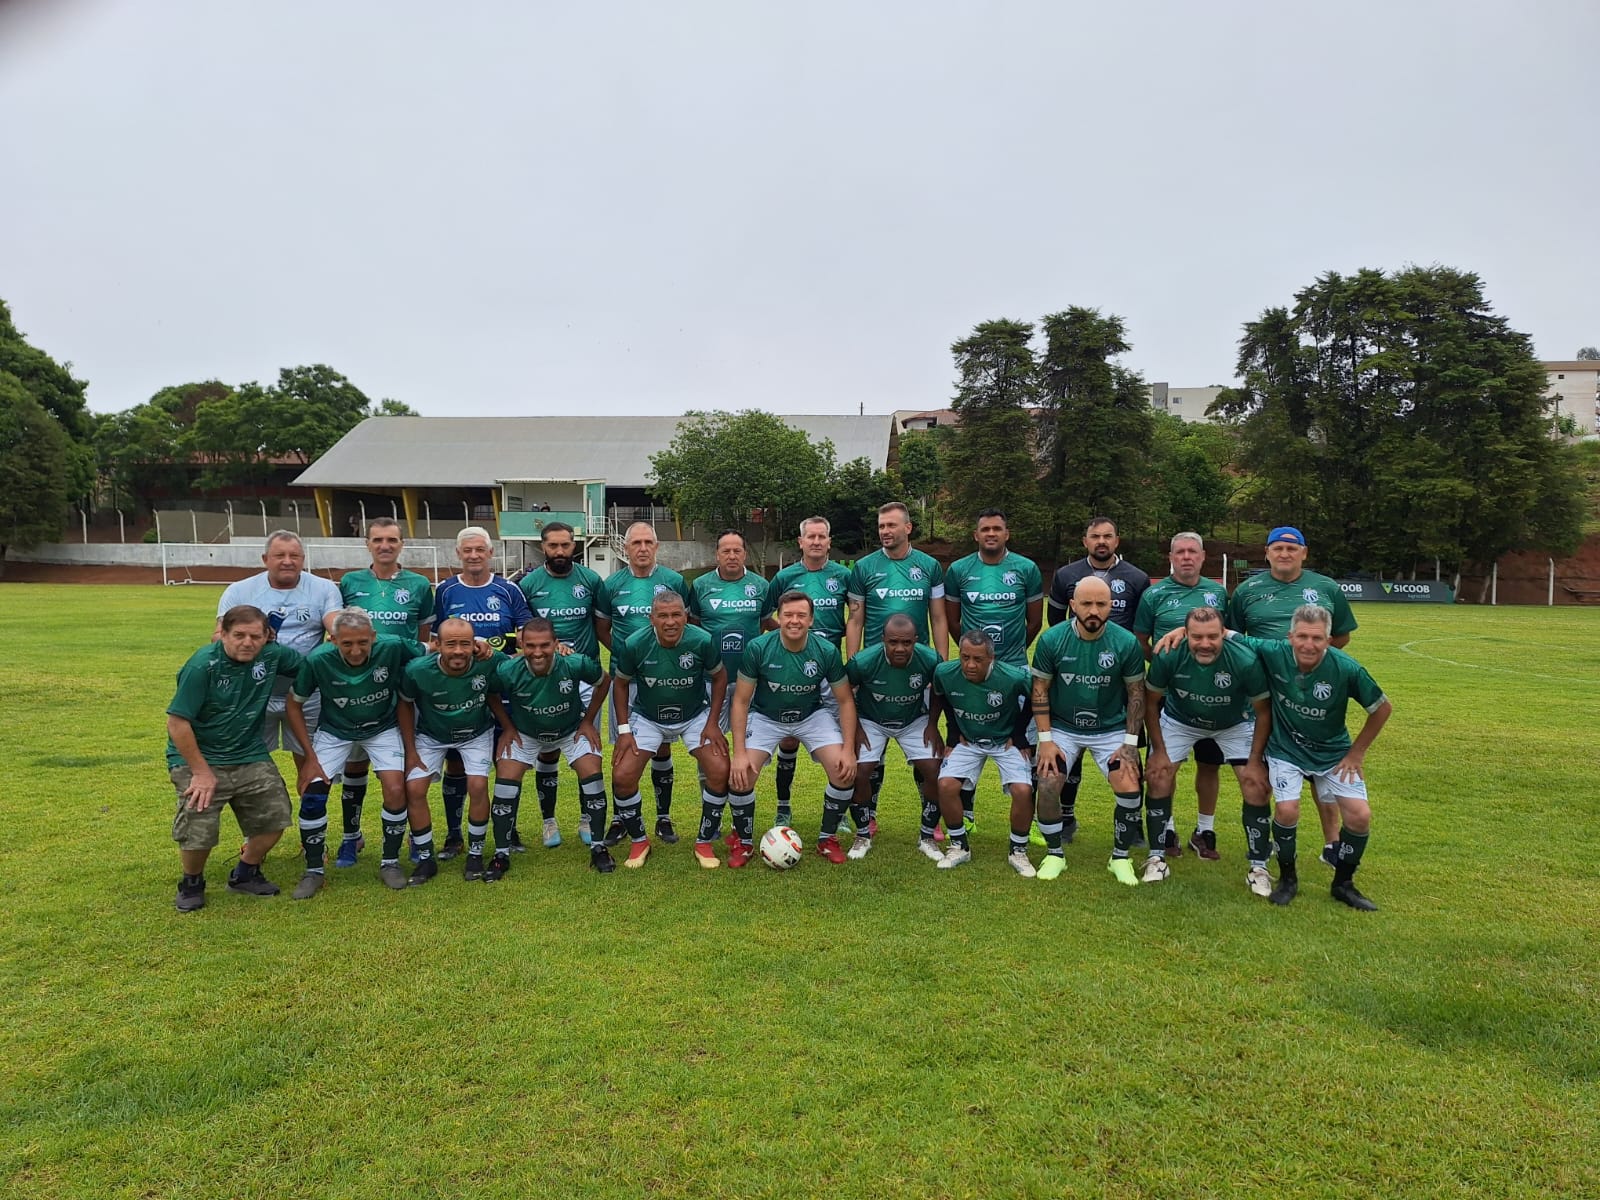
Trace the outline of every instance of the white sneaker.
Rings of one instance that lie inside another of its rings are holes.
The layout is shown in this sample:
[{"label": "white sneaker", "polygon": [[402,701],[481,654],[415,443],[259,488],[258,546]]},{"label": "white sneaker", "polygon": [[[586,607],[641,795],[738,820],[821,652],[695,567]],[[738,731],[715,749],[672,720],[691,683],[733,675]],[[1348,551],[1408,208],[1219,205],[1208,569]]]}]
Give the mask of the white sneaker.
[{"label": "white sneaker", "polygon": [[860,860],[865,858],[872,846],[872,839],[863,835],[857,835],[847,853],[847,858],[851,860]]},{"label": "white sneaker", "polygon": [[951,869],[967,863],[971,860],[972,855],[970,849],[952,845],[949,850],[942,856],[936,865],[941,869]]},{"label": "white sneaker", "polygon": [[936,841],[931,837],[921,837],[918,842],[917,849],[935,863],[942,863],[944,855],[942,850]]},{"label": "white sneaker", "polygon": [[1252,866],[1246,878],[1247,885],[1252,894],[1261,897],[1269,897],[1273,889],[1273,882],[1267,868],[1263,866]]},{"label": "white sneaker", "polygon": [[1163,881],[1170,877],[1170,869],[1164,858],[1151,856],[1144,865],[1142,876],[1142,883],[1153,883]]},{"label": "white sneaker", "polygon": [[1032,878],[1036,877],[1036,871],[1025,850],[1015,850],[1008,855],[1007,862],[1022,878]]}]

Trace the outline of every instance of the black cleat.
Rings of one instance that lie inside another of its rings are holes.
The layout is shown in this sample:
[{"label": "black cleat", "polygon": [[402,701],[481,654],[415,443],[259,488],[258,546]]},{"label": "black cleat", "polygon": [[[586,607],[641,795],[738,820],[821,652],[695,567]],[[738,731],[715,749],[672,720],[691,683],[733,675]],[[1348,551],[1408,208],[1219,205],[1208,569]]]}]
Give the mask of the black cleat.
[{"label": "black cleat", "polygon": [[265,897],[279,894],[280,888],[265,877],[257,865],[247,864],[241,861],[230,874],[227,886],[230,891],[246,894]]},{"label": "black cleat", "polygon": [[1378,906],[1358,890],[1351,880],[1335,881],[1331,887],[1331,894],[1333,898],[1358,911],[1369,912],[1378,911]]},{"label": "black cleat", "polygon": [[1172,858],[1181,857],[1183,853],[1183,847],[1174,827],[1164,830],[1163,837],[1163,848],[1166,858]]},{"label": "black cleat", "polygon": [[437,851],[436,856],[439,861],[449,861],[463,854],[465,849],[465,844],[460,830],[449,831],[443,846]]},{"label": "black cleat", "polygon": [[178,912],[191,912],[203,907],[206,903],[205,892],[205,882],[202,877],[195,886],[187,886],[181,878],[178,886],[175,905]]},{"label": "black cleat", "polygon": [[603,874],[615,872],[615,863],[608,849],[603,845],[596,844],[591,847],[591,855],[590,868],[599,873]]},{"label": "black cleat", "polygon": [[469,882],[485,880],[485,864],[482,854],[466,855],[463,878]]},{"label": "black cleat", "polygon": [[1334,869],[1338,869],[1338,843],[1327,843],[1323,847],[1319,856],[1319,861]]},{"label": "black cleat", "polygon": [[490,883],[500,881],[509,872],[511,865],[509,854],[504,851],[497,851],[491,860],[484,874],[484,881]]},{"label": "black cleat", "polygon": [[670,816],[659,816],[655,828],[656,836],[665,844],[675,844],[680,840],[675,831]]},{"label": "black cleat", "polygon": [[1063,845],[1071,844],[1079,827],[1079,823],[1075,817],[1064,817],[1062,831],[1062,841]]},{"label": "black cleat", "polygon": [[1286,906],[1294,899],[1298,891],[1298,881],[1297,874],[1293,868],[1280,868],[1280,874],[1277,884],[1268,897],[1270,903],[1280,906]]},{"label": "black cleat", "polygon": [[416,865],[409,878],[409,886],[421,886],[433,880],[438,875],[438,864],[436,858],[429,857]]},{"label": "black cleat", "polygon": [[621,820],[615,818],[607,828],[604,845],[611,846],[619,844],[627,838],[625,827]]},{"label": "black cleat", "polygon": [[526,853],[526,847],[522,841],[518,831],[514,827],[510,832],[508,836],[506,849],[510,852],[519,854]]}]

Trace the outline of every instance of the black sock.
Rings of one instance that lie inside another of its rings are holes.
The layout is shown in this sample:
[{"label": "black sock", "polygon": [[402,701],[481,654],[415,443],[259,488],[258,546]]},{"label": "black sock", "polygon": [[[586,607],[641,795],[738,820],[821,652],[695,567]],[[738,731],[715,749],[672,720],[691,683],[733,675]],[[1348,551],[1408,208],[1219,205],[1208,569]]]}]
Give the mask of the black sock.
[{"label": "black sock", "polygon": [[416,854],[419,865],[434,858],[432,827],[430,823],[420,828],[413,827],[411,831],[411,839],[412,847]]},{"label": "black sock", "polygon": [[652,761],[651,770],[651,778],[655,796],[656,811],[658,818],[665,818],[670,816],[673,786],[675,773],[672,763],[659,764]]},{"label": "black sock", "polygon": [[972,822],[974,818],[975,787],[968,781],[963,781],[963,785],[960,791],[960,801],[964,816],[964,821],[968,823]]},{"label": "black sock", "polygon": [[731,810],[731,821],[734,832],[742,842],[749,844],[754,842],[754,813],[755,799],[753,793],[735,793],[729,792],[729,803]]},{"label": "black sock", "polygon": [[444,801],[447,829],[447,836],[452,839],[459,839],[461,832],[463,813],[467,797],[467,783],[465,775],[453,775],[446,773],[441,780],[441,789]]},{"label": "black sock", "polygon": [[[522,785],[520,780],[502,780],[496,777],[491,800],[491,815],[497,852],[508,851],[515,826],[515,818]],[[452,836],[459,837],[459,830],[452,831]]]},{"label": "black sock", "polygon": [[1296,868],[1295,864],[1297,847],[1297,826],[1282,825],[1275,818],[1271,824],[1273,839],[1277,846],[1277,853],[1281,869],[1294,872]]},{"label": "black sock", "polygon": [[368,764],[364,762],[357,767],[347,763],[344,771],[341,792],[342,824],[342,835],[345,840],[353,840],[360,837],[363,805],[369,778]]},{"label": "black sock", "polygon": [[791,806],[792,789],[797,763],[797,751],[786,751],[780,748],[776,754],[776,788],[777,804],[780,809],[787,809]]},{"label": "black sock", "polygon": [[702,810],[697,840],[706,843],[713,842],[720,836],[723,817],[728,800],[727,793],[713,793],[707,789],[702,789]]},{"label": "black sock", "polygon": [[547,763],[541,759],[535,764],[536,788],[542,819],[548,820],[555,818],[558,793],[559,777],[559,761]]},{"label": "black sock", "polygon": [[298,822],[307,871],[322,871],[324,867],[326,829],[328,823],[327,806],[329,795],[329,784],[322,780],[316,780],[301,797]]},{"label": "black sock", "polygon": [[837,835],[840,822],[850,801],[851,793],[835,788],[830,784],[825,788],[821,832],[822,837],[833,837]]},{"label": "black sock", "polygon": [[607,797],[603,775],[598,773],[585,779],[579,780],[579,796],[582,813],[588,819],[592,842],[598,842],[602,837],[606,826],[607,806]]},{"label": "black sock", "polygon": [[1152,853],[1164,856],[1165,835],[1166,827],[1172,811],[1173,796],[1163,797],[1149,796],[1146,800],[1146,810],[1145,817],[1148,845]]},{"label": "black sock", "polygon": [[1114,816],[1114,858],[1127,858],[1140,832],[1140,793],[1115,793],[1116,805]]},{"label": "black sock", "polygon": [[637,841],[646,837],[642,815],[640,797],[637,789],[629,796],[616,795],[615,799],[616,817],[623,827],[625,833],[633,840]]}]

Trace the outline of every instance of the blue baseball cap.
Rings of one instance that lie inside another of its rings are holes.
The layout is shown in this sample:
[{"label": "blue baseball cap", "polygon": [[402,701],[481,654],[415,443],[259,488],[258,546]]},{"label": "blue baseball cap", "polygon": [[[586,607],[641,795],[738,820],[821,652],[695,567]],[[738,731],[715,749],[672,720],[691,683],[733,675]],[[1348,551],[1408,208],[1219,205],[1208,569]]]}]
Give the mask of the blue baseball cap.
[{"label": "blue baseball cap", "polygon": [[1280,526],[1271,530],[1266,542],[1268,546],[1278,542],[1286,542],[1302,546],[1307,545],[1304,536],[1297,528],[1288,526]]}]

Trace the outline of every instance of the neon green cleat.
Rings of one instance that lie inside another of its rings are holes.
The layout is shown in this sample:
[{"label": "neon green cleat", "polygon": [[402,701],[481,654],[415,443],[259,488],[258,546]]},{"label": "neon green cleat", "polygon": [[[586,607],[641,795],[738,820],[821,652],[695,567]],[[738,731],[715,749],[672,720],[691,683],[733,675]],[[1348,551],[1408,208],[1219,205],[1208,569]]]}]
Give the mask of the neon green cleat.
[{"label": "neon green cleat", "polygon": [[1119,882],[1131,886],[1136,886],[1139,881],[1131,860],[1127,858],[1112,858],[1108,865],[1108,870]]},{"label": "neon green cleat", "polygon": [[1064,857],[1060,855],[1049,854],[1039,863],[1035,876],[1039,879],[1048,881],[1058,879],[1064,872],[1065,864]]},{"label": "neon green cleat", "polygon": [[1032,827],[1029,839],[1030,844],[1037,847],[1045,847],[1047,844],[1036,821]]}]

